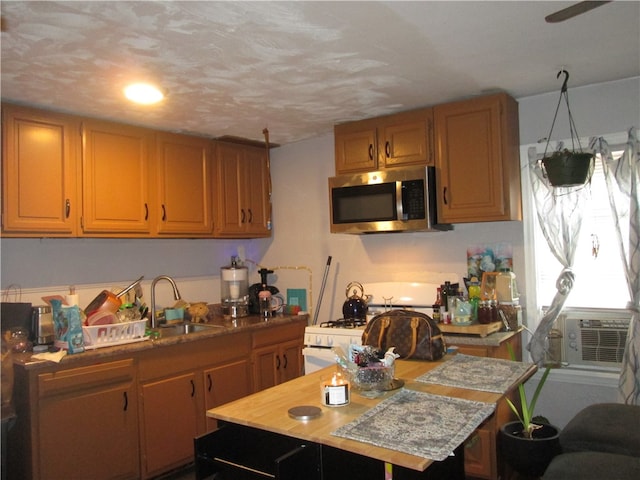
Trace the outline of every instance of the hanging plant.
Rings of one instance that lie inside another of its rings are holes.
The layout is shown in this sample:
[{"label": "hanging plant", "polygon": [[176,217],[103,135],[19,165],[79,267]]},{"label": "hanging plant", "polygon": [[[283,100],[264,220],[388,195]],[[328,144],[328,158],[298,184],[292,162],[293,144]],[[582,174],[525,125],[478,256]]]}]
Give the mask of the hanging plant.
[{"label": "hanging plant", "polygon": [[[559,99],[545,148],[545,152],[541,161],[544,176],[548,179],[550,184],[555,187],[571,187],[583,185],[589,180],[593,171],[593,153],[583,152],[569,105],[567,84],[569,76],[567,71],[561,70],[556,77],[564,73],[565,77],[561,90]],[[568,113],[572,148],[563,148],[561,142],[558,150],[547,154],[550,141],[560,105],[564,97]]]}]

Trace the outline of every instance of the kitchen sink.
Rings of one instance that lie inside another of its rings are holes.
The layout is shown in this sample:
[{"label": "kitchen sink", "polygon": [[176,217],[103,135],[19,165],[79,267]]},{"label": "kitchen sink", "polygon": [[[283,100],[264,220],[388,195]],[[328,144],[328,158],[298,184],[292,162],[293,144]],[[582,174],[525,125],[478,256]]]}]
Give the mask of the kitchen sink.
[{"label": "kitchen sink", "polygon": [[183,335],[187,335],[219,329],[223,329],[225,326],[209,324],[201,324],[186,322],[179,324],[162,326],[154,330],[155,338],[163,338]]}]

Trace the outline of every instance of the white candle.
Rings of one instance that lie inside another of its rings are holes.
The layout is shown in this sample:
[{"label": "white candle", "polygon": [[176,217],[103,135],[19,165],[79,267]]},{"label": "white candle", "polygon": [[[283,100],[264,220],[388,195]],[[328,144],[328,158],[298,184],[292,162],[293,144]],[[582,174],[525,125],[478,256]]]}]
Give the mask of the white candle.
[{"label": "white candle", "polygon": [[323,381],[321,385],[321,400],[323,405],[328,406],[341,406],[348,405],[350,401],[350,384],[347,380],[343,378],[341,374],[336,372],[333,375],[331,379],[327,381]]}]

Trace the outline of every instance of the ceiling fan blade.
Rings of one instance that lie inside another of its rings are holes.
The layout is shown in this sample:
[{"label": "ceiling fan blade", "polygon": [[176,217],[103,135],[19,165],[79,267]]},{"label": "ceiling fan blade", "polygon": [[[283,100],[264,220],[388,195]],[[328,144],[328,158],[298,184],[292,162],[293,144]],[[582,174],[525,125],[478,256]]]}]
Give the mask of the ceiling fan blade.
[{"label": "ceiling fan blade", "polygon": [[582,1],[563,9],[549,15],[545,17],[545,21],[549,23],[556,23],[564,21],[610,2],[611,0],[607,1]]}]

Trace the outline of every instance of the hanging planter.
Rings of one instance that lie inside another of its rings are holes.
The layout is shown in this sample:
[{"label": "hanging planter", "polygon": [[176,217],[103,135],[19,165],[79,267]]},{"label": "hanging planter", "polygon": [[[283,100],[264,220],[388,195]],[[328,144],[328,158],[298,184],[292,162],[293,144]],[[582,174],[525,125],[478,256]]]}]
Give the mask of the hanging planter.
[{"label": "hanging planter", "polygon": [[593,156],[589,153],[571,151],[567,149],[563,149],[543,158],[542,162],[545,174],[551,185],[558,187],[567,187],[584,185],[590,176]]},{"label": "hanging planter", "polygon": [[[583,185],[590,180],[593,169],[593,160],[594,154],[583,152],[569,105],[567,86],[569,75],[568,71],[562,70],[558,73],[557,77],[564,73],[565,77],[561,90],[560,96],[550,131],[548,136],[544,154],[541,162],[544,175],[552,186],[557,187],[573,187]],[[572,149],[562,148],[561,142],[558,150],[548,154],[547,152],[560,105],[564,97],[568,112]]]}]

